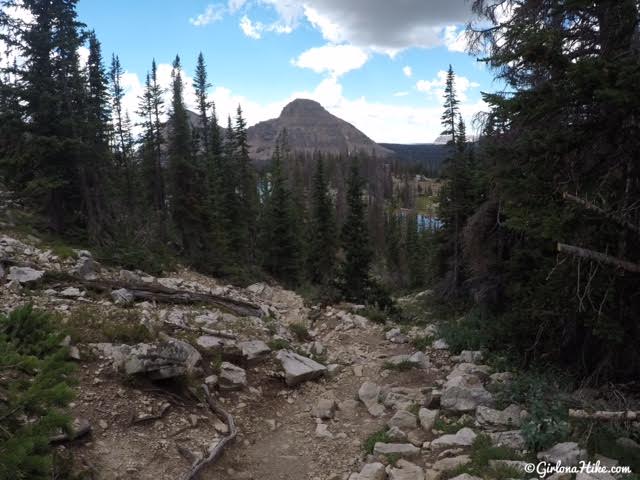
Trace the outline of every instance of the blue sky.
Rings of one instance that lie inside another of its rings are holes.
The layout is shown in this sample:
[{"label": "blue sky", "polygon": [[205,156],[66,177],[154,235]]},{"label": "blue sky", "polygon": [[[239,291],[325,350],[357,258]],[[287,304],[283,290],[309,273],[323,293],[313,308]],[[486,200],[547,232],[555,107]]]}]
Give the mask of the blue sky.
[{"label": "blue sky", "polygon": [[[451,62],[458,77],[457,87],[462,103],[462,112],[469,123],[474,113],[485,109],[479,92],[495,90],[491,73],[464,51],[463,25],[469,20],[470,8],[467,0],[223,0],[219,2],[207,0],[80,0],[78,6],[80,19],[95,30],[103,45],[105,59],[117,52],[126,71],[125,83],[128,90],[126,105],[133,115],[145,74],[154,57],[160,66],[161,81],[169,83],[171,62],[177,53],[181,56],[188,83],[193,72],[197,55],[202,50],[208,63],[212,96],[221,117],[225,117],[241,103],[250,124],[278,116],[283,106],[295,97],[316,99],[331,112],[352,123],[376,141],[412,143],[432,141],[440,132],[443,73]],[[189,87],[186,94],[188,104],[194,100]]]}]

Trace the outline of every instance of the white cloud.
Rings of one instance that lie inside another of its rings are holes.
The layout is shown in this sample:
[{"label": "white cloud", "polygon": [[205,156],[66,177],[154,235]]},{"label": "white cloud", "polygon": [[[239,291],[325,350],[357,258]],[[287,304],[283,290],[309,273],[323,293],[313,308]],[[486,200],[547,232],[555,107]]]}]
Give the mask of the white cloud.
[{"label": "white cloud", "polygon": [[89,56],[89,52],[90,53],[88,48],[84,46],[80,46],[78,49],[78,54],[81,67],[85,67],[87,64]]},{"label": "white cloud", "polygon": [[228,3],[228,9],[229,13],[233,14],[239,10],[246,4],[247,0],[229,0]]},{"label": "white cloud", "polygon": [[466,52],[468,47],[467,37],[466,33],[464,29],[458,29],[458,27],[454,25],[446,26],[443,33],[444,43],[449,51],[456,52]]},{"label": "white cloud", "polygon": [[413,74],[412,68],[410,66],[407,66],[403,67],[403,72],[406,77],[411,77]]},{"label": "white cloud", "polygon": [[293,28],[285,23],[279,21],[269,24],[264,24],[258,21],[254,22],[248,16],[244,15],[241,20],[239,25],[245,35],[250,38],[257,39],[261,38],[263,32],[272,32],[280,34],[288,34],[292,32]]},{"label": "white cloud", "polygon": [[[198,15],[194,18],[190,18],[189,21],[192,25],[199,27],[201,26],[205,26],[220,20],[224,17],[225,11],[225,6],[218,4],[211,4],[206,7],[204,12]],[[234,2],[234,5],[238,3],[239,2]]]},{"label": "white cloud", "polygon": [[393,96],[396,97],[404,97],[409,95],[409,92],[407,91],[400,91],[393,93]]},{"label": "white cloud", "polygon": [[328,73],[333,77],[338,77],[350,71],[361,68],[367,61],[369,56],[363,49],[350,45],[336,45],[328,44],[321,47],[312,48],[299,55],[297,59],[292,59],[292,64],[300,68],[305,68],[310,69],[317,73]]},{"label": "white cloud", "polygon": [[261,39],[260,26],[262,24],[254,24],[246,15],[242,17],[239,25],[245,35],[250,38],[257,39]]},{"label": "white cloud", "polygon": [[[426,93],[432,97],[441,99],[444,95],[444,91],[446,83],[447,71],[441,70],[433,80],[420,80],[415,84],[418,91]],[[476,88],[480,86],[478,83],[474,82],[463,76],[455,76],[455,89],[458,99],[462,102],[467,100],[466,91],[472,88]]]}]

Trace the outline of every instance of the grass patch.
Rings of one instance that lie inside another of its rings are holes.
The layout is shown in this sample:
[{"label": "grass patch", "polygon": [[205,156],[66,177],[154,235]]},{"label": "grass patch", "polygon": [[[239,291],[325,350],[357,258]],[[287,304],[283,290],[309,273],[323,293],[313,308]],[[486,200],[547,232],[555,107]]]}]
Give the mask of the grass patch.
[{"label": "grass patch", "polygon": [[470,463],[460,466],[453,470],[446,472],[443,477],[445,479],[453,478],[464,473],[482,478],[490,478],[496,480],[505,480],[511,478],[523,478],[523,473],[514,468],[501,466],[496,468],[489,467],[489,460],[525,460],[522,456],[510,448],[493,446],[490,438],[486,435],[478,435],[472,445],[470,455]]},{"label": "grass patch", "polygon": [[457,433],[461,429],[467,427],[473,427],[474,423],[474,419],[467,415],[462,416],[456,419],[450,419],[441,415],[436,418],[433,429],[442,432],[446,434],[453,434]]},{"label": "grass patch", "polygon": [[367,307],[356,312],[360,315],[365,317],[374,323],[379,324],[385,324],[388,318],[388,314],[384,311],[378,308],[371,306]]},{"label": "grass patch", "polygon": [[54,243],[46,245],[51,251],[55,255],[63,260],[70,259],[76,259],[77,255],[76,251],[71,247],[65,244],[56,242]]},{"label": "grass patch", "polygon": [[301,342],[311,341],[311,336],[307,328],[304,324],[298,323],[294,323],[289,326],[289,329],[296,339]]},{"label": "grass patch", "polygon": [[274,351],[290,349],[290,345],[288,341],[284,339],[278,338],[280,339],[273,339],[271,340],[267,343],[270,349]]},{"label": "grass patch", "polygon": [[527,444],[527,448],[535,452],[545,449],[568,438],[570,431],[568,416],[569,397],[566,389],[571,388],[569,379],[560,372],[551,371],[543,372],[530,371],[517,373],[512,381],[498,387],[496,394],[498,408],[503,408],[510,404],[514,403],[523,405],[530,414],[522,424],[521,430]]},{"label": "grass patch", "polygon": [[73,311],[66,321],[66,328],[74,343],[98,343],[102,342],[131,344],[148,342],[154,340],[154,335],[141,323],[140,314],[135,310],[114,310],[105,312],[93,307],[84,306]]},{"label": "grass patch", "polygon": [[397,363],[388,362],[388,361],[383,364],[383,369],[397,371],[408,371],[413,369],[418,366],[416,363],[406,360],[401,362]]},{"label": "grass patch", "polygon": [[363,449],[365,453],[369,454],[373,454],[374,450],[375,444],[380,442],[383,443],[389,443],[391,440],[388,434],[388,429],[386,428],[373,433],[368,436],[363,443]]},{"label": "grass patch", "polygon": [[429,335],[423,335],[425,336],[420,336],[415,338],[411,340],[411,344],[418,350],[422,351],[431,346],[434,340],[435,340],[433,336]]}]

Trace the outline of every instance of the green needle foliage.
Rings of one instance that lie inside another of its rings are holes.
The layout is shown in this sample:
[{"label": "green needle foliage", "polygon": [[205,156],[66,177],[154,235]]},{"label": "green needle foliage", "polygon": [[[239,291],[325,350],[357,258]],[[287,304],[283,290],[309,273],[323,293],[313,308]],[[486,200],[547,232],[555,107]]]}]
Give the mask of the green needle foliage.
[{"label": "green needle foliage", "polygon": [[51,316],[46,313],[34,310],[30,305],[15,310],[7,316],[0,316],[0,459],[0,480],[21,479],[51,479],[52,457],[49,438],[60,430],[68,428],[69,420],[63,409],[73,397],[70,385],[73,366],[67,359],[68,353],[66,348],[60,346],[63,336],[54,326]]}]

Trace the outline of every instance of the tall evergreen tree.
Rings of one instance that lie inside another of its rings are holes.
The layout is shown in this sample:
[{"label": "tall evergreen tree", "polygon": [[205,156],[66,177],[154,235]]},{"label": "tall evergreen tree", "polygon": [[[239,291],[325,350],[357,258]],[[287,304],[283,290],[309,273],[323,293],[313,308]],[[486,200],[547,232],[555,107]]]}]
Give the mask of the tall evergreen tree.
[{"label": "tall evergreen tree", "polygon": [[444,111],[442,115],[441,122],[444,129],[441,134],[446,136],[450,136],[450,141],[455,143],[457,135],[456,124],[459,114],[459,101],[456,94],[455,87],[455,75],[452,67],[450,64],[446,78],[444,96],[445,100],[444,107]]},{"label": "tall evergreen tree", "polygon": [[263,235],[261,252],[263,256],[263,264],[266,270],[277,278],[291,285],[297,284],[300,278],[301,257],[300,253],[301,243],[297,224],[301,220],[296,217],[291,192],[287,184],[286,174],[283,170],[284,157],[288,154],[288,146],[285,137],[281,134],[277,139],[272,160],[269,194],[265,202],[263,223],[262,227]]},{"label": "tall evergreen tree", "polygon": [[257,183],[249,155],[249,147],[247,137],[247,125],[242,113],[242,108],[238,106],[233,133],[234,155],[234,163],[237,170],[236,178],[238,182],[236,186],[239,199],[239,209],[236,243],[233,248],[237,248],[243,258],[243,262],[255,262],[256,244],[255,246],[258,202],[257,197]]},{"label": "tall evergreen tree", "polygon": [[354,301],[364,301],[367,297],[367,291],[370,286],[370,271],[373,254],[371,249],[368,228],[366,221],[366,206],[362,199],[364,182],[360,174],[356,159],[352,163],[347,185],[347,203],[348,211],[346,219],[342,229],[342,250],[343,258],[341,266],[341,288],[347,300]]},{"label": "tall evergreen tree", "polygon": [[207,237],[206,204],[206,190],[202,173],[198,171],[197,165],[192,155],[191,142],[191,131],[184,101],[184,88],[180,58],[176,56],[173,64],[172,77],[172,106],[170,115],[169,136],[169,177],[171,181],[171,209],[173,224],[177,234],[179,242],[187,259],[195,264],[202,255]]},{"label": "tall evergreen tree", "polygon": [[326,284],[332,280],[335,268],[337,247],[337,229],[333,202],[329,190],[329,185],[322,156],[319,156],[316,161],[316,169],[313,180],[313,191],[312,196],[310,224],[308,235],[309,246],[307,263],[308,275],[312,282],[320,284]]},{"label": "tall evergreen tree", "polygon": [[196,70],[193,85],[196,95],[197,106],[200,119],[200,124],[198,133],[198,137],[201,144],[200,146],[204,153],[206,159],[211,154],[210,144],[210,138],[211,134],[209,112],[212,104],[208,99],[208,89],[212,86],[208,81],[206,67],[204,57],[202,53],[200,53],[197,60]]}]

